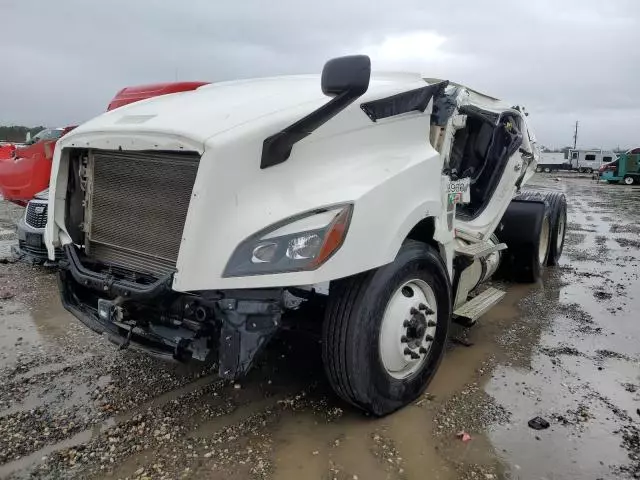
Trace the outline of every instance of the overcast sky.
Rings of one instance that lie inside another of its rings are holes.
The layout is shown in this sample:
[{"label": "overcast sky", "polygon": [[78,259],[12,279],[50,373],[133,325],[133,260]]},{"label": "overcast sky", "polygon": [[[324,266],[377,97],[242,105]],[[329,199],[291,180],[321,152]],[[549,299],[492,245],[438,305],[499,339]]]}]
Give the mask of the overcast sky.
[{"label": "overcast sky", "polygon": [[352,53],[368,53],[376,70],[415,70],[428,76],[454,80],[528,108],[539,141],[546,146],[562,146],[572,143],[574,121],[580,120],[579,147],[640,146],[640,0],[468,0],[446,1],[404,0],[380,1],[377,8],[371,0],[234,0],[163,0],[0,0],[0,124],[14,124],[59,126],[82,122],[102,112],[115,92],[124,86],[177,79],[214,81],[277,74],[319,72],[327,58]]}]

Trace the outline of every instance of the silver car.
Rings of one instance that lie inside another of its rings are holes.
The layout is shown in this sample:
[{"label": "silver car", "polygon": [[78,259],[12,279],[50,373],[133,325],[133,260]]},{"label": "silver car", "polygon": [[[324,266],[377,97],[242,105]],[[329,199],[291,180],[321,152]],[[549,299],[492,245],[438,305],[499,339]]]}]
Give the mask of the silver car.
[{"label": "silver car", "polygon": [[44,262],[48,261],[48,255],[44,240],[44,234],[47,218],[49,188],[35,195],[34,199],[30,201],[25,209],[25,213],[18,222],[18,241],[19,253],[35,261]]}]

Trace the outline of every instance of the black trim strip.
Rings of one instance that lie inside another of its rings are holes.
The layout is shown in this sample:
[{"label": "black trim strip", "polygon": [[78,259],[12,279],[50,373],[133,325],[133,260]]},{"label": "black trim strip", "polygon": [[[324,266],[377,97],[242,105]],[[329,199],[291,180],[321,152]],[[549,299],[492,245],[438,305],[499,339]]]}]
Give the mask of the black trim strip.
[{"label": "black trim strip", "polygon": [[502,114],[488,111],[480,108],[474,105],[463,105],[459,110],[459,114],[465,114],[484,119],[484,120],[493,125],[496,126],[498,125]]},{"label": "black trim strip", "polygon": [[424,112],[432,98],[441,96],[449,82],[444,81],[434,84],[404,92],[380,99],[360,104],[361,108],[373,122],[382,119],[414,111]]}]

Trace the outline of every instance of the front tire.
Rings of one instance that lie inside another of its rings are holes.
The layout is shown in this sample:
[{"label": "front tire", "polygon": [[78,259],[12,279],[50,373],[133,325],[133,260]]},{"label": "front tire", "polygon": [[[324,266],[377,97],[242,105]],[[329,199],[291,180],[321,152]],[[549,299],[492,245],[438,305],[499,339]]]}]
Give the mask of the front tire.
[{"label": "front tire", "polygon": [[323,359],[328,379],[338,395],[348,402],[377,416],[387,415],[418,398],[425,389],[435,373],[443,355],[449,328],[451,312],[451,289],[445,266],[436,250],[421,242],[407,241],[400,250],[394,262],[378,269],[331,283],[329,301],[323,326]]},{"label": "front tire", "polygon": [[623,180],[624,184],[627,185],[632,185],[636,183],[635,180],[635,178],[631,176],[625,176]]}]

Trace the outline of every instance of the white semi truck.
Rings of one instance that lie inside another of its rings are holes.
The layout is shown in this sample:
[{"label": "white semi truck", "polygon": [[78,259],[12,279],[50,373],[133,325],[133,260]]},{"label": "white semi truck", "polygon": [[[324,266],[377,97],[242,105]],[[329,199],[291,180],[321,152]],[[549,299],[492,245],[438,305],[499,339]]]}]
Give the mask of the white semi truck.
[{"label": "white semi truck", "polygon": [[182,361],[216,359],[221,377],[234,378],[245,374],[269,339],[294,318],[317,316],[327,375],[336,392],[347,401],[376,415],[386,415],[420,396],[441,362],[451,320],[470,326],[505,295],[486,283],[499,268],[517,280],[536,281],[545,265],[555,265],[563,249],[567,205],[562,194],[519,191],[536,169],[537,145],[523,109],[450,82],[406,74],[371,75],[370,59],[364,55],[330,59],[320,76],[293,76],[219,83],[122,107],[81,125],[57,144],[52,172],[46,243],[51,257],[61,247],[66,257],[59,274],[63,306],[88,326],[124,347],[130,346]]}]

